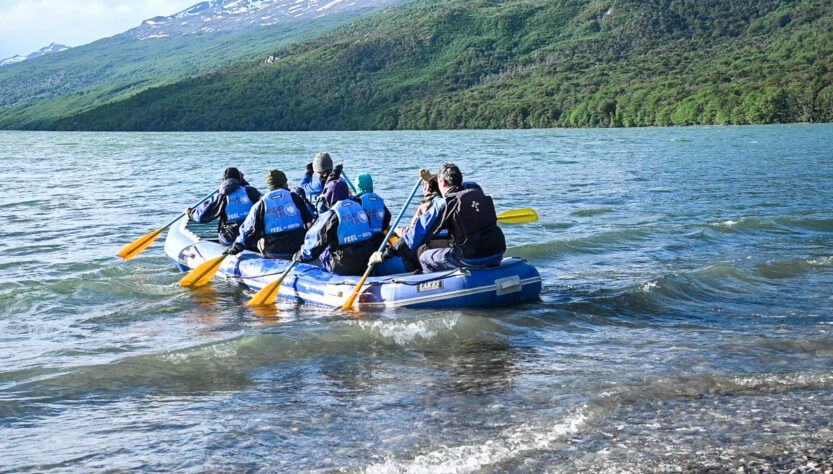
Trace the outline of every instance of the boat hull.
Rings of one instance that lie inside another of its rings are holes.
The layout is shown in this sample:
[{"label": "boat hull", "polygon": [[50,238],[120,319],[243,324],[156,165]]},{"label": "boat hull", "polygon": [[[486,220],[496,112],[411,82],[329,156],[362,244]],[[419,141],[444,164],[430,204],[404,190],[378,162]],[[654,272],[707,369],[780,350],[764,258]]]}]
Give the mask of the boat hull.
[{"label": "boat hull", "polygon": [[[362,309],[407,307],[416,308],[456,308],[502,306],[514,305],[538,300],[541,289],[541,279],[537,270],[522,259],[506,258],[497,268],[469,268],[423,274],[402,273],[391,275],[369,277],[356,303]],[[319,266],[299,263],[284,280],[279,291],[279,297],[330,306],[340,306],[355,287],[361,277],[336,275],[325,271]],[[237,256],[225,259],[217,274],[218,277],[254,290],[259,290],[273,281],[286,269],[290,262],[286,260],[267,259],[254,252],[245,251]],[[205,261],[221,255],[226,247],[214,241],[201,239],[187,228],[188,221],[183,218],[171,226],[165,242],[165,252],[173,263],[182,271],[189,271]]]}]

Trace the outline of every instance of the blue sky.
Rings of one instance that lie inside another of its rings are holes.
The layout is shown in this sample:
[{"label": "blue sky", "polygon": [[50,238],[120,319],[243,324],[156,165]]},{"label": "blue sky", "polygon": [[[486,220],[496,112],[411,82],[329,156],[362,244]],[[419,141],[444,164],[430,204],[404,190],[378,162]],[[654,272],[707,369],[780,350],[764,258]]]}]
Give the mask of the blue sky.
[{"label": "blue sky", "polygon": [[125,31],[140,24],[142,20],[155,16],[173,14],[201,1],[199,0],[0,0],[0,60],[19,54],[24,55],[35,51],[52,42],[75,46],[84,44]]}]

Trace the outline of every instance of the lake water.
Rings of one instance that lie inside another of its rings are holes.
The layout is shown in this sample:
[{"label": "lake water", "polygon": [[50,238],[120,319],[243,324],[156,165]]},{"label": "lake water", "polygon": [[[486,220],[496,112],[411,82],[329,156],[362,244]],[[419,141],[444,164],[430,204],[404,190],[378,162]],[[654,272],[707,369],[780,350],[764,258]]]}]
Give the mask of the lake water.
[{"label": "lake water", "polygon": [[[0,249],[0,471],[74,471],[138,469],[152,471],[296,470],[398,471],[647,471],[733,469],[756,456],[831,446],[833,437],[833,125],[653,129],[306,133],[0,133],[2,239]],[[541,217],[538,223],[505,228],[510,255],[524,257],[539,269],[544,280],[541,301],[519,307],[482,310],[392,310],[350,318],[313,305],[279,303],[276,317],[264,318],[243,305],[252,294],[220,281],[193,292],[178,286],[179,274],[162,252],[162,239],[131,262],[114,256],[123,245],[160,226],[216,187],[226,166],[237,166],[262,190],[267,169],[283,168],[294,184],[316,152],[328,150],[351,177],[368,171],[395,214],[424,166],[433,169],[452,160],[494,197],[498,211],[533,206]]]}]

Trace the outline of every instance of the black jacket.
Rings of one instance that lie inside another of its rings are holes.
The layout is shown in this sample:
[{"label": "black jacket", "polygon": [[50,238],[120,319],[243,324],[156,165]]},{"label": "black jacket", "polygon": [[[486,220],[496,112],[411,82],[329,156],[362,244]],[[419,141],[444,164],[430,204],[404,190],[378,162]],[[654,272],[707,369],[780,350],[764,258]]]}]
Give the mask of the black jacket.
[{"label": "black jacket", "polygon": [[217,194],[203,206],[191,210],[188,216],[190,220],[201,223],[207,223],[219,218],[218,229],[221,239],[226,240],[226,243],[231,243],[237,238],[242,221],[228,222],[225,210],[228,200],[228,195],[234,192],[242,186],[244,186],[247,194],[252,203],[257,203],[262,194],[254,187],[241,183],[238,179],[230,178],[223,181],[220,186]]}]

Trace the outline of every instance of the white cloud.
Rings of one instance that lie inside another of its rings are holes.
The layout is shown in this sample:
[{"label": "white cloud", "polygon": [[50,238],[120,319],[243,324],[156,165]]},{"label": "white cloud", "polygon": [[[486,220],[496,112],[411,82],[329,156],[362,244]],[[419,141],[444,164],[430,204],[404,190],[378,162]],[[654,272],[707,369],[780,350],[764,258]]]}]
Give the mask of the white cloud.
[{"label": "white cloud", "polygon": [[142,20],[159,15],[169,15],[182,10],[198,2],[200,0],[124,0],[120,2],[110,2],[101,0],[0,0],[0,59],[19,54],[27,54],[53,42],[76,46],[94,41],[98,39],[120,33],[140,24]]}]

